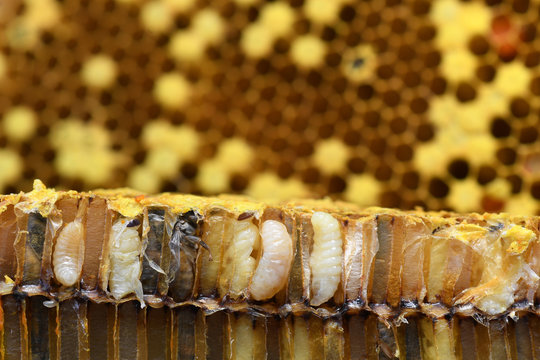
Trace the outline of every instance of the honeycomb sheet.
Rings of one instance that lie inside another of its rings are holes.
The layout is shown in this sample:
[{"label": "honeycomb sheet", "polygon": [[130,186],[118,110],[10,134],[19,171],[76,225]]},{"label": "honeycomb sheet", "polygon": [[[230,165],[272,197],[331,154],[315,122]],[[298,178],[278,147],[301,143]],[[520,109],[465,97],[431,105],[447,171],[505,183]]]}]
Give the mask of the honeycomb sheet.
[{"label": "honeycomb sheet", "polygon": [[0,188],[2,192],[28,191],[35,176],[58,188],[81,190],[99,187],[129,186],[145,192],[178,191],[208,195],[227,192],[245,193],[258,198],[320,197],[327,195],[363,206],[374,205],[411,209],[417,206],[461,211],[506,211],[534,215],[540,197],[538,132],[540,84],[540,45],[538,41],[539,1],[389,0],[385,1],[319,0],[218,0],[214,1],[176,0],[8,0],[0,5]]}]

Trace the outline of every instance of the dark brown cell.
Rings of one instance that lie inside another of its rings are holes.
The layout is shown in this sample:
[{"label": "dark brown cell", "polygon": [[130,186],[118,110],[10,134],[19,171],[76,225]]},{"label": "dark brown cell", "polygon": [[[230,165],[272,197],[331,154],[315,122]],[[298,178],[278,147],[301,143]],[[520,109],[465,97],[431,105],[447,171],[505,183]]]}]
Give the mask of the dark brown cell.
[{"label": "dark brown cell", "polygon": [[494,78],[496,73],[496,69],[491,65],[487,64],[486,65],[482,65],[477,68],[476,71],[476,75],[478,79],[484,82],[491,82]]},{"label": "dark brown cell", "polygon": [[523,181],[521,177],[517,175],[511,175],[506,178],[511,185],[512,189],[512,193],[515,194],[519,193],[521,190],[523,185]]},{"label": "dark brown cell", "polygon": [[519,139],[520,143],[525,144],[531,144],[535,142],[538,138],[538,132],[537,128],[532,126],[529,126],[522,129],[521,130],[519,135]]},{"label": "dark brown cell", "polygon": [[302,181],[308,184],[314,184],[319,182],[320,177],[320,173],[318,169],[311,167],[303,171],[302,176]]},{"label": "dark brown cell", "polygon": [[458,159],[451,162],[448,167],[448,171],[454,178],[459,179],[463,179],[467,177],[469,172],[469,165],[467,161],[462,159]]},{"label": "dark brown cell", "polygon": [[340,19],[346,22],[350,22],[354,19],[356,15],[356,11],[354,7],[349,5],[345,5],[341,10],[339,14]]},{"label": "dark brown cell", "polygon": [[367,100],[371,99],[374,95],[375,91],[373,87],[371,85],[367,84],[362,84],[364,85],[360,85],[357,89],[357,94],[358,98],[365,100]]},{"label": "dark brown cell", "polygon": [[418,97],[411,100],[410,107],[411,111],[416,114],[422,114],[426,112],[428,108],[428,103],[424,98]]},{"label": "dark brown cell", "polygon": [[431,3],[430,1],[421,0],[418,0],[414,1],[412,9],[413,9],[414,14],[420,16],[428,14],[428,13],[430,9]]},{"label": "dark brown cell", "polygon": [[531,195],[536,199],[540,199],[540,182],[537,181],[532,184],[531,185]]},{"label": "dark brown cell", "polygon": [[346,186],[347,185],[345,180],[341,177],[336,175],[332,175],[334,176],[331,176],[328,182],[328,191],[330,194],[341,193],[345,190]]},{"label": "dark brown cell", "polygon": [[437,198],[442,198],[446,197],[449,191],[449,187],[448,186],[442,179],[437,178],[433,178],[429,183],[429,191],[431,195]]},{"label": "dark brown cell", "polygon": [[404,19],[399,18],[395,18],[391,23],[391,27],[392,31],[393,32],[397,34],[403,34],[407,29],[408,28],[407,23]]},{"label": "dark brown cell", "polygon": [[390,127],[391,131],[395,134],[399,134],[404,133],[407,129],[407,121],[402,117],[395,117],[390,123]]},{"label": "dark brown cell", "polygon": [[484,55],[489,51],[490,47],[488,40],[484,37],[480,35],[475,35],[477,36],[472,37],[470,41],[469,42],[469,49],[473,54],[478,55]]},{"label": "dark brown cell", "polygon": [[511,165],[515,163],[517,157],[517,153],[516,152],[513,148],[505,147],[500,149],[497,152],[497,157],[500,162],[505,165]]},{"label": "dark brown cell", "polygon": [[539,65],[540,63],[540,52],[538,51],[531,51],[530,53],[526,55],[525,62],[525,66],[529,68],[533,68]]},{"label": "dark brown cell", "polygon": [[414,171],[408,171],[403,174],[401,181],[402,185],[409,189],[413,190],[417,189],[420,183],[420,177],[418,173]]},{"label": "dark brown cell", "polygon": [[418,140],[424,142],[428,141],[432,139],[434,135],[434,130],[431,124],[422,124],[420,125],[419,125],[416,132],[416,136]]},{"label": "dark brown cell", "polygon": [[447,85],[447,81],[443,77],[437,76],[431,81],[430,86],[430,88],[433,93],[438,95],[442,95],[446,91]]},{"label": "dark brown cell", "polygon": [[362,135],[357,131],[353,130],[348,132],[344,135],[344,143],[350,146],[355,146],[361,143],[362,139]]},{"label": "dark brown cell", "polygon": [[359,157],[354,157],[349,160],[347,165],[349,170],[353,173],[363,173],[366,167],[366,161],[363,159]]},{"label": "dark brown cell", "polygon": [[381,206],[392,208],[400,208],[401,206],[401,197],[399,193],[395,191],[384,191],[380,196],[380,200]]},{"label": "dark brown cell", "polygon": [[470,84],[465,82],[460,82],[457,87],[456,94],[457,99],[461,102],[468,102],[473,101],[476,97],[476,91],[474,87]]},{"label": "dark brown cell", "polygon": [[506,120],[501,118],[495,118],[492,123],[491,126],[491,131],[492,135],[496,138],[505,138],[509,136],[512,130],[510,126]]},{"label": "dark brown cell", "polygon": [[530,106],[528,102],[525,99],[521,98],[516,98],[512,100],[510,105],[510,109],[513,115],[518,118],[522,118],[525,117],[529,114],[530,110]]},{"label": "dark brown cell", "polygon": [[376,179],[382,182],[390,180],[393,174],[392,168],[389,166],[385,164],[380,164],[375,170],[375,174],[374,174]]},{"label": "dark brown cell", "polygon": [[479,184],[483,185],[487,184],[492,181],[497,177],[497,173],[495,169],[489,166],[481,166],[478,171],[477,180]]}]

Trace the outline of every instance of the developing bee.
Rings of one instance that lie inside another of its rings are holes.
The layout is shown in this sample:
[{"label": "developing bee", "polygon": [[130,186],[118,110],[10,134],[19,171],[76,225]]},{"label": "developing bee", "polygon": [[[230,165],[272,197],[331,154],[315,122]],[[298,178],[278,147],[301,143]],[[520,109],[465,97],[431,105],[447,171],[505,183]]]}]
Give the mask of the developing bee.
[{"label": "developing bee", "polygon": [[321,212],[315,212],[312,216],[311,220],[314,232],[314,242],[310,260],[310,265],[312,274],[311,283],[312,296],[311,305],[317,306],[329,300],[335,293],[339,284],[341,275],[342,249],[342,240],[339,223],[334,217],[329,214]]},{"label": "developing bee", "polygon": [[139,279],[142,269],[140,258],[141,254],[141,242],[137,229],[140,223],[138,219],[130,219],[120,218],[113,224],[110,236],[110,265],[109,288],[114,298],[118,300],[129,294],[134,293],[143,305],[143,296],[142,285]]},{"label": "developing bee", "polygon": [[53,257],[53,268],[56,279],[64,286],[73,286],[79,279],[81,275],[84,255],[83,227],[80,218],[67,224],[61,231],[58,237],[54,248]]},{"label": "developing bee", "polygon": [[251,296],[256,300],[264,300],[272,297],[284,286],[288,278],[293,258],[292,240],[284,224],[274,220],[267,220],[262,225],[261,233],[262,243],[262,256],[257,266],[251,282],[250,289]]},{"label": "developing bee", "polygon": [[197,234],[198,225],[200,218],[193,210],[181,215],[180,215],[174,225],[172,235],[169,244],[170,250],[173,256],[173,260],[169,270],[169,275],[170,288],[173,298],[178,301],[185,299],[190,295],[194,284],[195,266],[199,245],[209,251],[209,247],[205,244]]},{"label": "developing bee", "polygon": [[233,237],[225,250],[222,276],[220,280],[220,290],[222,294],[228,294],[230,298],[235,299],[245,294],[245,291],[249,284],[250,279],[255,269],[256,263],[255,259],[252,255],[254,249],[258,246],[259,236],[259,232],[257,226],[248,220],[234,221],[233,228]]},{"label": "developing bee", "polygon": [[[196,236],[199,218],[194,211],[189,211],[189,212],[179,217],[174,226],[170,244],[172,253],[180,255],[179,254],[180,250],[196,255],[198,245],[200,245],[207,250],[210,251],[209,247],[202,241],[200,237]],[[179,263],[179,255],[177,258]]]}]

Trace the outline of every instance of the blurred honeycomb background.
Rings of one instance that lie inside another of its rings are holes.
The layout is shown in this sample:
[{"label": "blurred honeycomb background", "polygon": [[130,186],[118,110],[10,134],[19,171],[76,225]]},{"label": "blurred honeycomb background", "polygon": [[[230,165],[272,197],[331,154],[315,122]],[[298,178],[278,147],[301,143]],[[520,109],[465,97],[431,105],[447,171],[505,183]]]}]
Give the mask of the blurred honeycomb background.
[{"label": "blurred honeycomb background", "polygon": [[29,191],[33,178],[40,178],[49,186],[79,190],[128,186],[147,192],[176,191],[202,194],[245,193],[257,198],[330,197],[365,205],[469,211],[504,211],[532,214],[539,212],[540,186],[540,1],[377,0],[367,1],[339,0],[149,0],[0,0],[0,192]]}]

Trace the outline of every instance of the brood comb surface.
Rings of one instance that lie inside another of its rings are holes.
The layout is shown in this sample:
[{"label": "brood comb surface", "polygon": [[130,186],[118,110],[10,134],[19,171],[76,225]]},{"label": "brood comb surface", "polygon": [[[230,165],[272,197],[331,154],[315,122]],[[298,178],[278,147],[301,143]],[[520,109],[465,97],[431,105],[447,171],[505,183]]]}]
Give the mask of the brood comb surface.
[{"label": "brood comb surface", "polygon": [[131,186],[148,192],[173,191],[206,194],[232,192],[285,199],[294,196],[331,196],[360,204],[411,209],[418,205],[431,209],[453,209],[459,211],[508,211],[534,215],[540,197],[538,135],[540,83],[538,25],[539,3],[526,1],[397,1],[299,0],[267,2],[257,0],[179,1],[50,0],[34,1],[12,0],[3,5],[0,17],[0,148],[0,187],[5,192],[29,190],[35,176],[56,187],[85,190],[98,186]]},{"label": "brood comb surface", "polygon": [[201,197],[168,193],[148,197],[129,189],[88,192],[54,191],[36,180],[33,192],[0,196],[1,302],[0,338],[4,357],[92,358],[102,356],[113,358],[155,357],[162,358],[356,358],[387,357],[435,359],[447,357],[468,359],[473,354],[503,354],[533,358],[538,355],[539,227],[538,218],[497,214],[459,214],[415,211],[405,212],[380,208],[363,209],[347,203],[307,200],[262,202],[240,197]]}]

